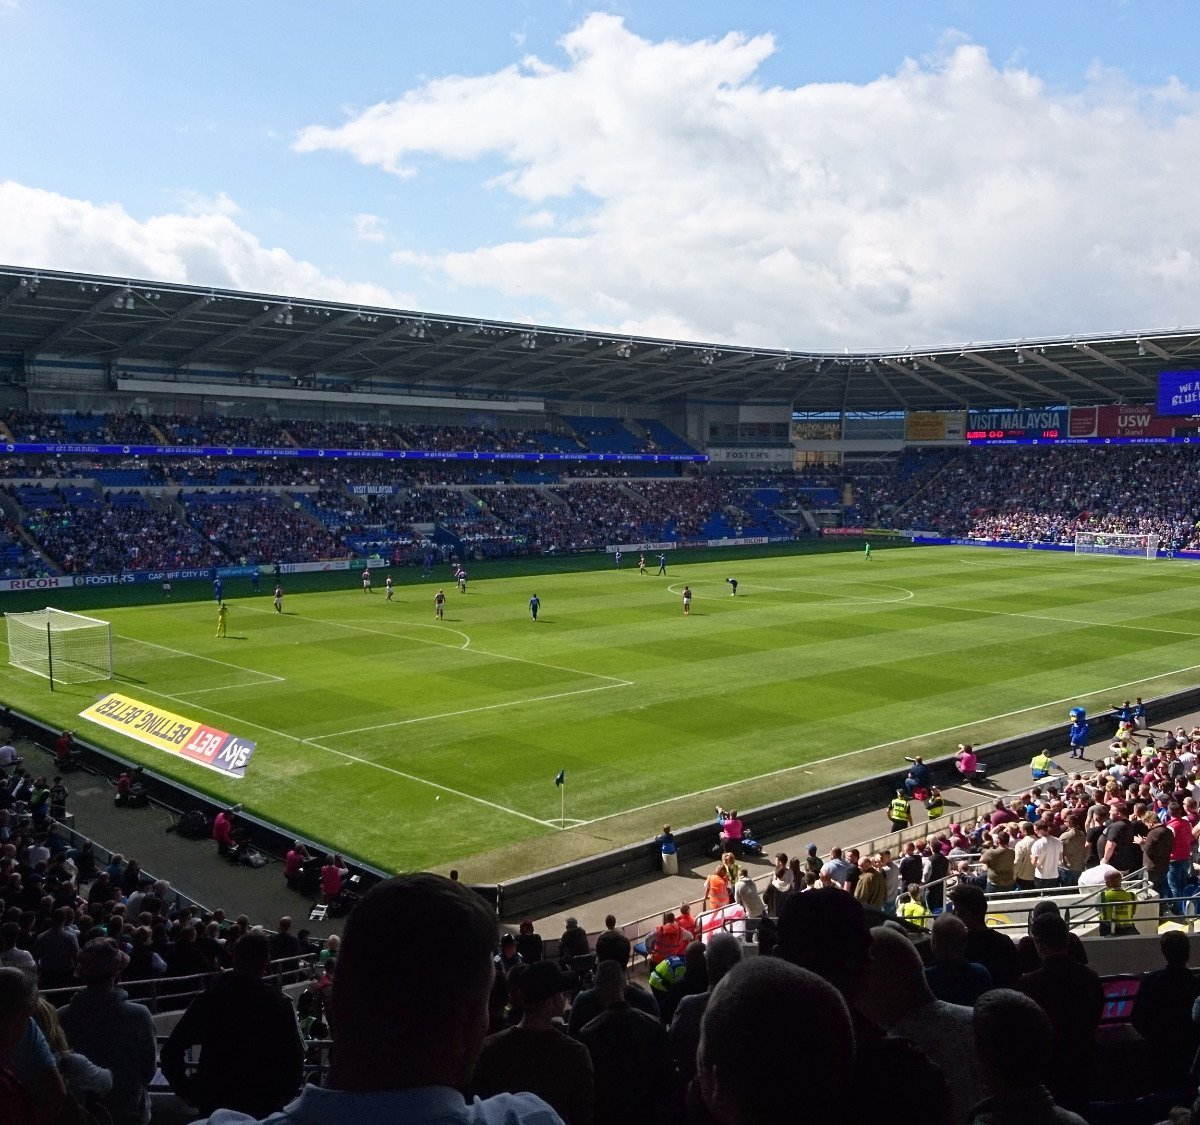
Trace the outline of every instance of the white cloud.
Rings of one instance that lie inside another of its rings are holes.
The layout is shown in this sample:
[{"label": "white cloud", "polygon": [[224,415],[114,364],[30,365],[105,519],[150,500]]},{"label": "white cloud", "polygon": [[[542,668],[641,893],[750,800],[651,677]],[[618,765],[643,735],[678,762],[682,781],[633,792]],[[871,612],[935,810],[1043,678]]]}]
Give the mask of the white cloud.
[{"label": "white cloud", "polygon": [[[633,34],[618,17],[593,14],[562,40],[564,63],[531,58],[491,74],[439,78],[359,113],[340,125],[307,127],[294,144],[302,152],[331,149],[402,176],[414,176],[420,155],[465,162],[501,158],[508,170],[485,184],[525,205],[527,237],[450,253],[399,256],[446,282],[552,301],[566,322],[628,332],[663,331],[702,338],[804,347],[913,345],[1188,323],[1200,300],[1200,219],[1190,186],[1200,179],[1200,96],[1176,81],[1140,90],[1114,71],[1094,67],[1081,94],[1062,94],[1016,63],[998,67],[983,49],[948,34],[938,54],[867,83],[765,86],[756,72],[777,47],[771,36],[652,42]],[[554,201],[569,202],[571,226],[548,223]]]},{"label": "white cloud", "polygon": [[360,242],[379,243],[386,241],[385,223],[378,215],[367,213],[358,213],[353,218],[355,236]]},{"label": "white cloud", "polygon": [[238,207],[223,194],[212,198],[189,194],[182,213],[169,213],[138,221],[116,203],[100,204],[68,197],[11,181],[0,182],[0,214],[19,215],[21,221],[0,224],[0,260],[10,264],[312,297],[383,306],[410,305],[412,299],[375,284],[352,282],[333,276],[279,248],[262,246],[256,236],[233,221]]}]

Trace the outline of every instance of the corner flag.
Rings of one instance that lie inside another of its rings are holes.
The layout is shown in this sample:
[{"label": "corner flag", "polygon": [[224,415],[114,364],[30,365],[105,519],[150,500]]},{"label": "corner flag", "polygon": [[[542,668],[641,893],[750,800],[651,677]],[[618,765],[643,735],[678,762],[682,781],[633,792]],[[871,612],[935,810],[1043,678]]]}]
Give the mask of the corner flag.
[{"label": "corner flag", "polygon": [[560,770],[555,779],[556,786],[563,786],[565,783],[565,770]]},{"label": "corner flag", "polygon": [[555,778],[555,784],[560,790],[560,830],[565,829],[565,769],[560,769]]}]

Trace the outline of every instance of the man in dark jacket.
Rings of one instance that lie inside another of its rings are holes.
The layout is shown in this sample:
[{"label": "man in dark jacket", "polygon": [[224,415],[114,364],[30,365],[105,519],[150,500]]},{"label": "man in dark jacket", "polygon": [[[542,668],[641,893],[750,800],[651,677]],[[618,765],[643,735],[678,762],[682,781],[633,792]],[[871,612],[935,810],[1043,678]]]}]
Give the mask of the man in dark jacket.
[{"label": "man in dark jacket", "polygon": [[148,1125],[150,1118],[148,1088],[155,1072],[156,1038],[151,1012],[144,1005],[130,1001],[126,992],[117,987],[117,980],[129,960],[112,939],[95,937],[80,950],[76,965],[76,975],[87,987],[76,994],[60,1014],[61,1025],[72,1047],[94,1064],[112,1071],[113,1079],[111,1091],[102,1100],[115,1125]]},{"label": "man in dark jacket", "polygon": [[1068,953],[1069,927],[1059,914],[1046,913],[1035,918],[1031,924],[1031,933],[1042,961],[1041,968],[1023,975],[1018,982],[1018,989],[1037,1003],[1049,1018],[1053,1033],[1051,1060],[1047,1083],[1058,1104],[1071,1110],[1086,1105],[1096,1033],[1104,1010],[1104,991],[1099,976],[1087,966],[1077,962]]},{"label": "man in dark jacket", "polygon": [[1159,944],[1167,967],[1147,974],[1143,979],[1133,1005],[1130,1022],[1149,1044],[1159,1089],[1180,1096],[1186,1091],[1188,1072],[1200,1042],[1200,1034],[1193,1020],[1193,1006],[1200,995],[1200,982],[1188,967],[1190,943],[1186,933],[1175,930],[1160,935]]},{"label": "man in dark jacket", "polygon": [[661,1022],[631,1007],[625,999],[626,973],[615,961],[605,961],[597,967],[596,992],[603,1011],[579,1030],[578,1038],[588,1049],[594,1069],[595,1097],[595,1121],[602,1122],[662,1121],[671,1119],[677,1109],[679,1098],[674,1062],[667,1034]]},{"label": "man in dark jacket", "polygon": [[[242,937],[233,949],[233,970],[222,975],[192,1002],[161,1050],[161,1067],[176,1093],[206,1116],[218,1108],[232,1108],[262,1118],[282,1108],[301,1088],[303,1065],[303,1047],[293,1006],[278,990],[261,979],[269,960],[269,941],[263,933],[251,932]],[[185,1056],[190,1047],[200,1046],[199,1064],[193,1077],[186,1074]]]}]

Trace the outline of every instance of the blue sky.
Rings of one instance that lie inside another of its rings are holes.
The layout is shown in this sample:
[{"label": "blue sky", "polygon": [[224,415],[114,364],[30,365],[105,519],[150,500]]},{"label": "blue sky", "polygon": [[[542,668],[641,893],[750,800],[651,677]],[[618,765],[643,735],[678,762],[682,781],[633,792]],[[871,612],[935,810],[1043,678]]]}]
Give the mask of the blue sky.
[{"label": "blue sky", "polygon": [[1200,67],[1193,48],[1200,19],[1194,3],[1043,2],[683,3],[221,3],[0,1],[0,261],[627,332],[803,348],[896,347],[1200,323]]}]

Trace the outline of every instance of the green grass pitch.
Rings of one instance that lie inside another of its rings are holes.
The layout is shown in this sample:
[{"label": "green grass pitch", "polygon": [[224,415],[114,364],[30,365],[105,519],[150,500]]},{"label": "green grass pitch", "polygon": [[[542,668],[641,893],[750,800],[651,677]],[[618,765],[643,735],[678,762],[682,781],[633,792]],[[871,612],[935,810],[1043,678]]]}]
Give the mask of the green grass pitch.
[{"label": "green grass pitch", "polygon": [[[139,762],[388,870],[457,865],[470,880],[496,879],[652,836],[665,820],[680,826],[705,820],[717,801],[743,808],[888,768],[903,769],[903,755],[948,753],[961,740],[980,742],[1061,720],[1076,701],[1098,712],[1128,696],[1151,696],[1193,684],[1200,666],[1200,570],[1184,563],[977,549],[915,548],[831,553],[697,561],[671,556],[668,576],[640,575],[629,553],[623,567],[473,579],[465,596],[449,580],[422,581],[405,572],[389,605],[380,587],[365,595],[353,573],[338,588],[287,595],[282,616],[273,611],[266,581],[259,596],[231,589],[229,639],[216,639],[212,600],[92,609],[113,623],[117,680],[49,690],[45,680],[5,665],[4,699]],[[231,780],[75,717],[94,697],[112,689],[257,741],[247,777]],[[448,597],[444,622],[435,621],[432,596],[441,585]],[[681,613],[684,582],[696,594],[689,619]],[[536,624],[527,607],[535,591],[543,604]]]}]

